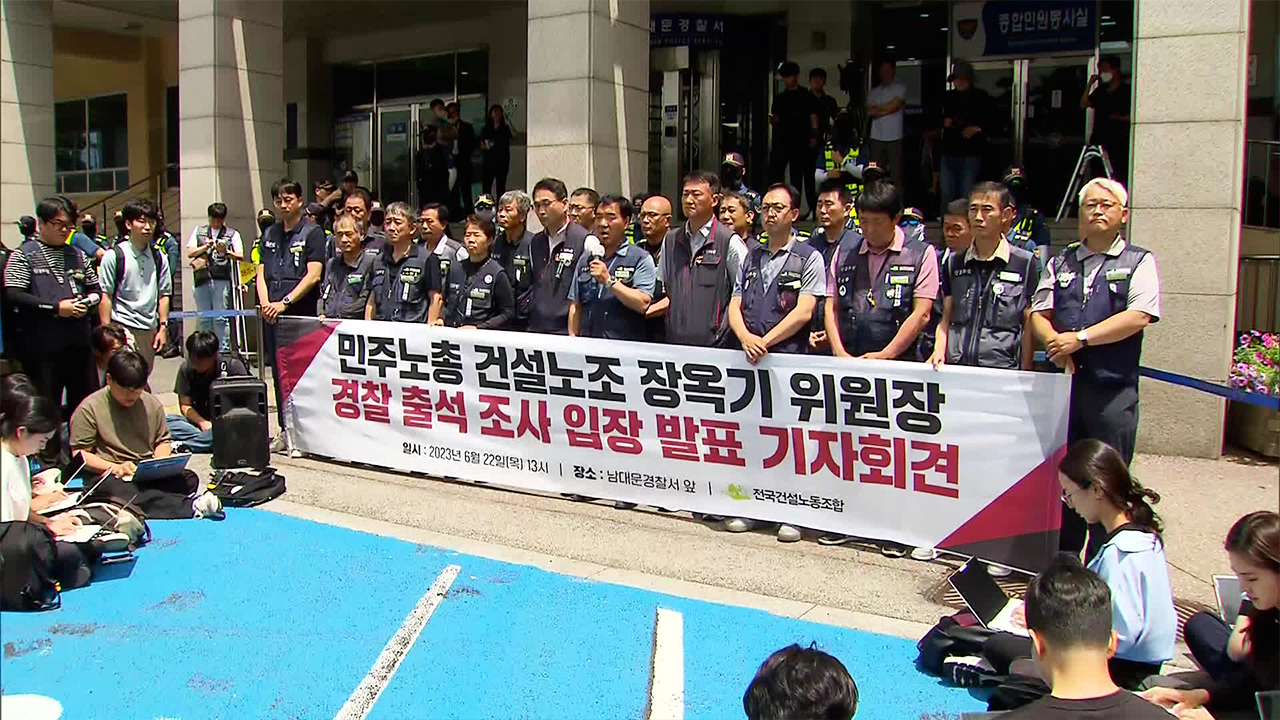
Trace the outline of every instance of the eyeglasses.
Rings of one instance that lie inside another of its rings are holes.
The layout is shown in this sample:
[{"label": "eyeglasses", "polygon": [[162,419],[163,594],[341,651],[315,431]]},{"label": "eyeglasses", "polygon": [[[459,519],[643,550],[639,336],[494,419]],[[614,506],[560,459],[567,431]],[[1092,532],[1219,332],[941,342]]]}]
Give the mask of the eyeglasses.
[{"label": "eyeglasses", "polygon": [[54,229],[60,231],[70,231],[74,226],[70,223],[54,219],[56,220],[45,221],[45,224]]},{"label": "eyeglasses", "polygon": [[1117,202],[1109,200],[1096,200],[1092,201],[1089,201],[1084,204],[1084,209],[1090,211],[1096,209],[1100,209],[1104,211],[1108,211],[1120,205]]},{"label": "eyeglasses", "polygon": [[568,204],[568,212],[577,214],[591,209],[591,206],[574,204]]},{"label": "eyeglasses", "polygon": [[1077,488],[1077,490],[1069,491],[1064,490],[1061,496],[1061,499],[1063,503],[1070,507],[1074,507],[1073,497],[1078,491],[1084,488]]},{"label": "eyeglasses", "polygon": [[673,217],[671,213],[660,213],[651,211],[649,212],[642,212],[640,217],[644,220],[655,220],[664,217],[669,218]]},{"label": "eyeglasses", "polygon": [[788,205],[777,203],[762,204],[762,211],[766,214],[789,212],[792,208]]}]

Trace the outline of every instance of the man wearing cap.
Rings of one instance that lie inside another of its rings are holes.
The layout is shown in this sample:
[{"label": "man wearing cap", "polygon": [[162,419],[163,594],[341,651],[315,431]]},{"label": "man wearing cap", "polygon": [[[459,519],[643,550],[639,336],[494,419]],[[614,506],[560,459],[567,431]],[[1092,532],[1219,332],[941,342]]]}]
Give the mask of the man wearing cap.
[{"label": "man wearing cap", "polygon": [[1042,213],[1031,205],[1029,188],[1024,168],[1014,166],[1007,169],[1004,176],[1003,183],[1009,190],[1013,197],[1017,211],[1008,234],[1009,242],[1034,254],[1042,245],[1045,249],[1041,254],[1048,253],[1051,237]]},{"label": "man wearing cap", "polygon": [[[1093,178],[1079,192],[1082,241],[1070,245],[1047,263],[1032,300],[1032,327],[1037,338],[1045,344],[1049,360],[1073,373],[1068,430],[1068,443],[1083,439],[1100,439],[1118,450],[1127,463],[1132,460],[1138,421],[1138,372],[1144,328],[1160,319],[1160,283],[1154,258],[1149,251],[1126,242],[1121,230],[1128,217],[1128,193],[1122,184],[1111,179]],[[1084,540],[1084,525],[1077,514],[1068,510],[1063,513],[1061,548],[1079,552]],[[1093,551],[1102,545],[1101,525],[1093,527],[1088,545]]]},{"label": "man wearing cap", "polygon": [[990,98],[986,92],[972,85],[973,68],[968,62],[957,61],[948,78],[954,88],[945,93],[943,100],[943,122],[940,159],[941,205],[945,206],[955,199],[967,196],[971,187],[977,180],[986,146],[986,126],[992,110]]},{"label": "man wearing cap", "polygon": [[769,121],[773,127],[773,140],[770,158],[769,179],[771,183],[783,182],[785,171],[790,170],[790,184],[796,187],[807,187],[806,182],[812,183],[813,153],[818,146],[819,132],[819,117],[813,94],[798,85],[799,64],[788,60],[779,67],[778,72],[783,81],[785,89],[774,98]]},{"label": "man wearing cap", "polygon": [[720,173],[723,193],[733,192],[743,196],[751,205],[751,210],[758,212],[761,198],[759,194],[745,186],[745,164],[742,154],[735,152],[729,152],[724,157]]}]

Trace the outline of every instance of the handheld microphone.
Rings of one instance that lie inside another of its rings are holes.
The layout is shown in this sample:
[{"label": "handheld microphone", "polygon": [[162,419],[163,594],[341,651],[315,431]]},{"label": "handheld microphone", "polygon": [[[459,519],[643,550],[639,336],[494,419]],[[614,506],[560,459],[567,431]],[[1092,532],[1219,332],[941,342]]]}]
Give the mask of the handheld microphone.
[{"label": "handheld microphone", "polygon": [[602,259],[606,253],[600,240],[594,235],[590,235],[585,239],[584,246],[584,250],[594,259]]},{"label": "handheld microphone", "polygon": [[79,303],[87,307],[94,307],[99,303],[101,298],[100,294],[95,292],[82,299]]}]

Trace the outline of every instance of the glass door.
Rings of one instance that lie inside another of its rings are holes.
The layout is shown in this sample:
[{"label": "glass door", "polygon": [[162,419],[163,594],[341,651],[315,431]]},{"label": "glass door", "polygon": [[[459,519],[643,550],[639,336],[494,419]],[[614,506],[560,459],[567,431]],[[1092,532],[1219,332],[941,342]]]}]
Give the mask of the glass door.
[{"label": "glass door", "polygon": [[983,168],[980,177],[1001,177],[1004,169],[1014,162],[1019,154],[1017,128],[1018,121],[1017,74],[1017,60],[994,60],[973,63],[974,74],[972,80],[974,86],[985,91],[992,100],[992,108],[988,121],[988,127],[983,128],[988,144]]},{"label": "glass door", "polygon": [[373,114],[366,112],[342,118],[336,121],[334,127],[335,175],[340,178],[342,174],[349,170],[354,170],[361,179],[361,184],[369,184],[374,181],[373,164]]},{"label": "glass door", "polygon": [[1081,107],[1080,102],[1090,77],[1091,57],[1040,57],[1019,61],[1025,64],[1025,104],[1022,138],[1022,163],[1028,174],[1028,188],[1032,205],[1047,214],[1053,213],[1060,203],[1069,183],[1087,139],[1087,110]]},{"label": "glass door", "polygon": [[412,201],[411,192],[415,186],[412,174],[414,141],[413,134],[413,106],[379,107],[378,116],[378,182],[379,196],[383,204],[399,200]]}]

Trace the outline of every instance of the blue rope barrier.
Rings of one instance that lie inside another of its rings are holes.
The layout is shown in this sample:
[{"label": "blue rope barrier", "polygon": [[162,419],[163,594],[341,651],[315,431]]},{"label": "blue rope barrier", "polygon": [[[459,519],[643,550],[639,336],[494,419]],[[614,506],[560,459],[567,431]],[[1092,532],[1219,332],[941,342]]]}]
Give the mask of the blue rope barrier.
[{"label": "blue rope barrier", "polygon": [[250,310],[216,310],[192,312],[193,311],[179,312],[172,312],[168,315],[170,319],[203,318],[223,318],[246,317],[257,317],[260,312],[256,309]]},{"label": "blue rope barrier", "polygon": [[[1192,377],[1144,366],[1139,366],[1139,375],[1168,383],[1190,388],[1219,396],[1232,401],[1261,406],[1271,409],[1280,410],[1280,397],[1248,392],[1239,389],[1212,383]],[[1047,361],[1047,353],[1038,350],[1034,355],[1035,362]]]}]

